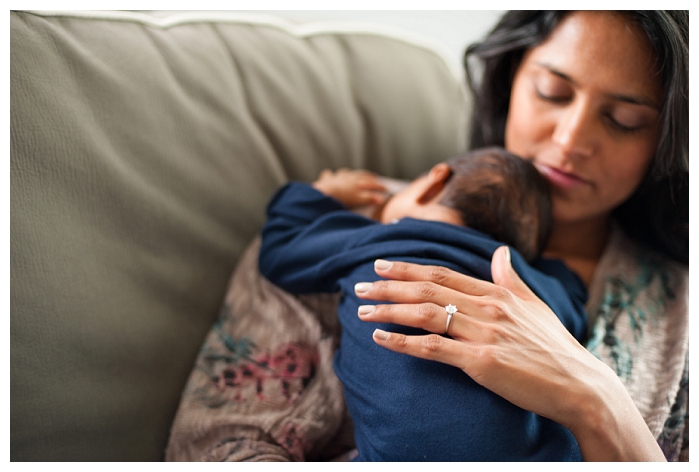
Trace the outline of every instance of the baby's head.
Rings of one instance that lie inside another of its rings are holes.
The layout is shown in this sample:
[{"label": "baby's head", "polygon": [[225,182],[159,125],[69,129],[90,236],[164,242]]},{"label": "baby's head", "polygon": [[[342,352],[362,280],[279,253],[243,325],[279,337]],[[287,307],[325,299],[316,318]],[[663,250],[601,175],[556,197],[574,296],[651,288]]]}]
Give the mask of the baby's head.
[{"label": "baby's head", "polygon": [[497,240],[517,249],[526,260],[531,260],[542,252],[550,234],[552,223],[552,208],[549,185],[531,162],[510,153],[502,148],[493,147],[473,151],[465,155],[451,159],[447,163],[452,172],[446,184],[440,203],[459,212],[464,225],[488,234]]},{"label": "baby's head", "polygon": [[549,236],[552,222],[549,184],[539,173],[531,162],[514,155],[499,147],[492,147],[475,150],[435,166],[426,174],[418,178],[388,201],[382,212],[381,221],[386,223],[391,220],[406,217],[441,221],[466,226],[490,235],[495,239],[516,249],[527,260],[531,260],[540,254]]}]

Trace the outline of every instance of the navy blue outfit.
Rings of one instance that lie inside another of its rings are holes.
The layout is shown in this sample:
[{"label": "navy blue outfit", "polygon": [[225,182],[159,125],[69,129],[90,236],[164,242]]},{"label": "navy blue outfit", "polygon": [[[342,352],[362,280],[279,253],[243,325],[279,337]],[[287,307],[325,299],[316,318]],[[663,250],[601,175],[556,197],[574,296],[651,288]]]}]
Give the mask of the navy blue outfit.
[{"label": "navy blue outfit", "polygon": [[[486,234],[467,228],[445,223],[405,218],[394,224],[385,225],[348,211],[341,203],[302,183],[291,183],[279,189],[267,207],[268,221],[263,230],[259,262],[261,273],[273,283],[292,293],[342,292],[338,313],[342,327],[341,345],[334,359],[334,368],[344,387],[347,407],[354,422],[359,461],[580,461],[579,446],[570,431],[557,423],[521,409],[478,384],[458,368],[394,352],[377,345],[371,337],[375,328],[408,334],[425,334],[422,330],[395,325],[363,322],[357,316],[357,306],[373,302],[360,300],[354,293],[355,283],[379,280],[373,267],[376,258],[442,266],[492,282],[490,264],[493,252],[502,245]],[[511,250],[513,267],[525,282],[559,317],[568,330],[581,342],[588,330],[584,308],[587,292],[580,279],[559,261],[538,259],[532,268],[516,251]]]}]

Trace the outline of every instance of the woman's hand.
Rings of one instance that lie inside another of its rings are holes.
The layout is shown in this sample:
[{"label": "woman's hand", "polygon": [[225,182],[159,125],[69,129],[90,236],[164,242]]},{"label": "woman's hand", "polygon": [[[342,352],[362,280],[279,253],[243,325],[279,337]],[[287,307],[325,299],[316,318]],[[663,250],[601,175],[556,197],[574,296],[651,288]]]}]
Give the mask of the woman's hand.
[{"label": "woman's hand", "polygon": [[[664,460],[662,453],[621,382],[611,369],[592,355],[568,332],[554,313],[522,282],[509,263],[509,248],[502,246],[493,255],[492,274],[495,284],[466,276],[444,268],[398,262],[376,261],[376,273],[389,280],[357,284],[355,290],[359,298],[390,302],[395,304],[363,305],[359,310],[359,317],[364,321],[391,323],[420,328],[435,334],[412,336],[375,330],[375,343],[394,351],[449,364],[461,369],[478,383],[522,408],[553,420],[569,428],[576,437],[586,460]],[[449,303],[458,307],[448,326],[448,337],[444,337],[447,315],[445,308]]]}]

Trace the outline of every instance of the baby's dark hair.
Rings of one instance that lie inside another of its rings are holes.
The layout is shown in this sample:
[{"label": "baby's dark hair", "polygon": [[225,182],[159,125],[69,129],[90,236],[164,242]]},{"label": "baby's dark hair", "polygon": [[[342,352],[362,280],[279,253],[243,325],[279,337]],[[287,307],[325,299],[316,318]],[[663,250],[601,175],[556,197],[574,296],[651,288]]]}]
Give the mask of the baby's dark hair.
[{"label": "baby's dark hair", "polygon": [[500,147],[490,147],[475,150],[447,161],[451,171],[440,203],[459,212],[465,226],[490,235],[497,240],[514,248],[529,262],[542,252],[550,234],[552,223],[552,207],[549,184],[539,173],[532,163],[511,153]]}]

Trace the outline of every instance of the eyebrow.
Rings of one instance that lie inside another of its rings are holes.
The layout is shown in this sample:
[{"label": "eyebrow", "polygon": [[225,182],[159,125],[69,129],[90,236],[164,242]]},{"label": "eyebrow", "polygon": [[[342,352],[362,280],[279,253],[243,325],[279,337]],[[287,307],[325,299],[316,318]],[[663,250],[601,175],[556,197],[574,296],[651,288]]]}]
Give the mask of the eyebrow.
[{"label": "eyebrow", "polygon": [[[613,94],[606,94],[614,99],[636,105],[644,106],[652,108],[657,111],[660,111],[660,106],[652,100],[645,97],[622,94]],[[575,86],[578,84],[573,78],[549,64],[542,62],[537,62],[536,64],[553,74],[567,81]]]}]

